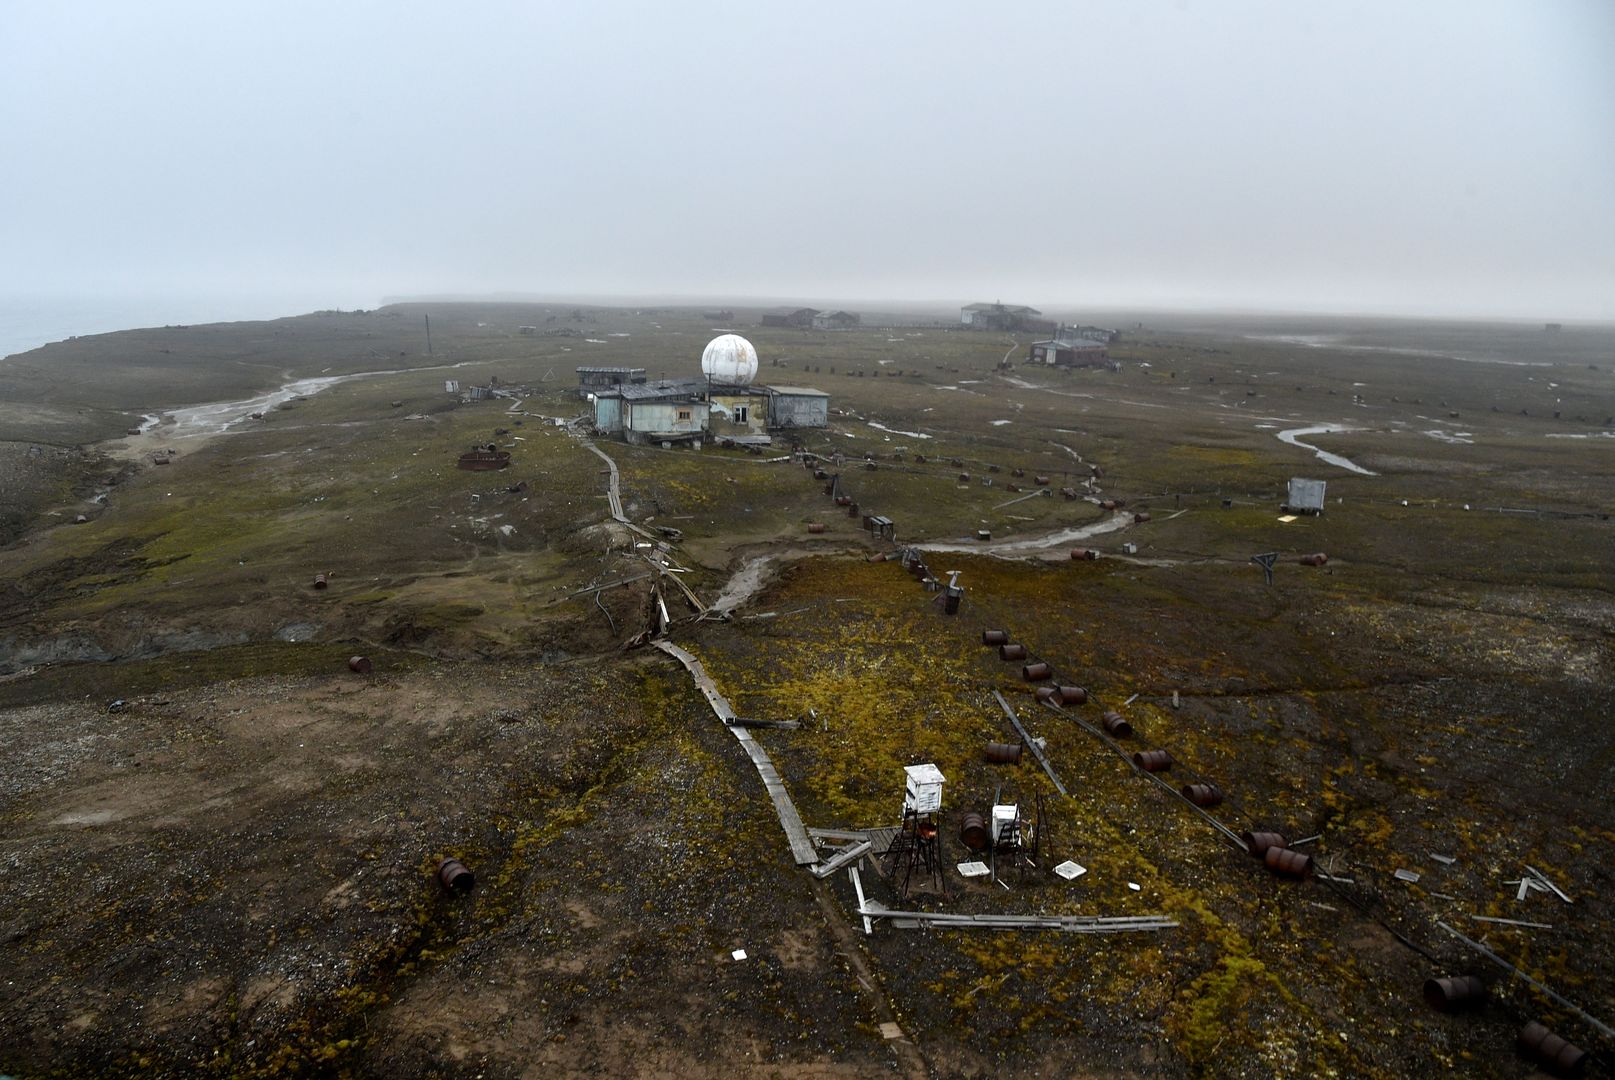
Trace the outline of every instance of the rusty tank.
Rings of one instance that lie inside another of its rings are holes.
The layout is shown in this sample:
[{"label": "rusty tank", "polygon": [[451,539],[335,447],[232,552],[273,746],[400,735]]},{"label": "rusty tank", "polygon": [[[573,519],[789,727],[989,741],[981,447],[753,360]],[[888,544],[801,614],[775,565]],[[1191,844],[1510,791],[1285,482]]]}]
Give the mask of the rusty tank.
[{"label": "rusty tank", "polygon": [[1149,750],[1137,752],[1133,755],[1133,760],[1136,765],[1148,772],[1159,772],[1171,770],[1172,762],[1169,752],[1163,750]]},{"label": "rusty tank", "polygon": [[463,470],[476,471],[492,471],[507,468],[511,462],[511,452],[498,450],[491,447],[479,447],[460,455],[457,461],[457,467]]},{"label": "rusty tank", "polygon": [[1000,629],[983,629],[981,636],[983,646],[997,646],[1007,644],[1009,640],[1008,631]]},{"label": "rusty tank", "polygon": [[1448,977],[1433,977],[1425,981],[1423,992],[1426,1003],[1438,1011],[1450,1012],[1477,1007],[1485,1002],[1486,994],[1485,984],[1479,977],[1471,975]]},{"label": "rusty tank", "polygon": [[467,893],[474,887],[475,879],[471,871],[457,859],[445,858],[440,862],[437,872],[438,881],[446,891],[459,895]]},{"label": "rusty tank", "polygon": [[1084,687],[1069,685],[1060,685],[1058,689],[1061,704],[1085,704],[1088,699],[1088,693]]},{"label": "rusty tank", "polygon": [[1275,845],[1267,848],[1263,856],[1264,863],[1268,870],[1280,875],[1298,879],[1306,879],[1312,868],[1312,858],[1308,855]]},{"label": "rusty tank", "polygon": [[1270,847],[1285,848],[1287,843],[1286,838],[1281,834],[1274,832],[1261,832],[1247,831],[1241,834],[1241,839],[1245,844],[1248,852],[1254,857],[1263,858]]},{"label": "rusty tank", "polygon": [[1021,743],[987,743],[984,749],[984,756],[987,761],[1002,764],[1018,764],[1021,759],[1023,748]]},{"label": "rusty tank", "polygon": [[1196,806],[1203,808],[1211,808],[1221,804],[1223,800],[1222,792],[1212,784],[1199,783],[1186,785],[1181,790],[1182,795]]},{"label": "rusty tank", "polygon": [[372,672],[373,668],[372,662],[366,657],[362,656],[351,656],[347,662],[348,669],[355,673],[368,675]]},{"label": "rusty tank", "polygon": [[1053,674],[1051,665],[1045,662],[1038,661],[1023,665],[1022,672],[1023,680],[1031,682],[1050,678]]},{"label": "rusty tank", "polygon": [[999,647],[1000,660],[1009,661],[1026,660],[1027,656],[1027,650],[1025,646],[1017,643],[1007,643]]},{"label": "rusty tank", "polygon": [[1134,733],[1131,725],[1120,713],[1113,711],[1106,711],[1102,717],[1102,723],[1108,733],[1117,738],[1128,738]]},{"label": "rusty tank", "polygon": [[1539,1022],[1533,1021],[1523,1027],[1518,1037],[1518,1044],[1521,1050],[1557,1077],[1575,1077],[1583,1074],[1587,1060],[1586,1053],[1556,1034]]}]

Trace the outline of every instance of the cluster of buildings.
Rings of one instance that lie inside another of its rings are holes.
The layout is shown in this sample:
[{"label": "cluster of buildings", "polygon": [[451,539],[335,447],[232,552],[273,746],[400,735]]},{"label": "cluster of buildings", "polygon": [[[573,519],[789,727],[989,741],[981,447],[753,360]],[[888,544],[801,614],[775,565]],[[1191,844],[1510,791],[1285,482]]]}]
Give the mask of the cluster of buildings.
[{"label": "cluster of buildings", "polygon": [[787,311],[783,310],[762,314],[759,324],[764,327],[772,327],[829,330],[850,329],[861,324],[861,315],[843,310],[825,311],[809,308],[799,308]]},{"label": "cluster of buildings", "polygon": [[754,384],[758,357],[749,340],[728,333],[713,340],[703,352],[701,377],[648,381],[643,368],[578,368],[580,395],[593,404],[595,431],[636,444],[694,444],[725,440],[741,444],[768,445],[772,432],[827,427],[829,394],[807,387]]}]

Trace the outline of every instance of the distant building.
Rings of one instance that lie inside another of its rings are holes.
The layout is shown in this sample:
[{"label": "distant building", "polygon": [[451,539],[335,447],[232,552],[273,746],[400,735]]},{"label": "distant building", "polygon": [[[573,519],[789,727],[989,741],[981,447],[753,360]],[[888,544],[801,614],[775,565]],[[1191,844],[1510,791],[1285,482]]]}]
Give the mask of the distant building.
[{"label": "distant building", "polygon": [[718,310],[703,311],[701,316],[705,319],[719,321],[734,320],[734,312],[729,309],[720,309]]},{"label": "distant building", "polygon": [[535,326],[520,326],[518,329],[519,334],[523,336],[532,336],[538,334],[538,328]]},{"label": "distant building", "polygon": [[1055,339],[1062,341],[1098,341],[1108,344],[1115,344],[1122,336],[1120,331],[1102,327],[1082,325],[1061,325],[1054,335]]},{"label": "distant building", "polygon": [[778,311],[764,314],[761,318],[760,325],[766,327],[785,327],[808,328],[812,327],[814,316],[819,314],[818,309],[806,308],[800,308],[789,311]]},{"label": "distant building", "polygon": [[971,329],[1003,331],[1046,332],[1052,333],[1057,327],[1053,322],[1041,318],[1041,312],[1034,308],[1022,305],[1007,305],[995,302],[991,304],[979,303],[968,305],[961,309],[961,325]]},{"label": "distant building", "polygon": [[849,329],[860,324],[861,318],[858,314],[845,311],[818,312],[812,316],[811,324],[814,329]]},{"label": "distant building", "polygon": [[1109,367],[1108,348],[1104,343],[1090,340],[1066,340],[1055,339],[1031,343],[1027,358],[1028,363],[1067,368]]},{"label": "distant building", "polygon": [[1549,332],[1560,331],[1562,330],[1562,323],[1554,322],[1549,322],[1544,324],[1544,330]]},{"label": "distant building", "polygon": [[578,396],[586,401],[591,393],[600,389],[623,385],[642,384],[646,382],[646,370],[642,368],[616,367],[594,367],[580,366],[575,369],[578,377]]}]

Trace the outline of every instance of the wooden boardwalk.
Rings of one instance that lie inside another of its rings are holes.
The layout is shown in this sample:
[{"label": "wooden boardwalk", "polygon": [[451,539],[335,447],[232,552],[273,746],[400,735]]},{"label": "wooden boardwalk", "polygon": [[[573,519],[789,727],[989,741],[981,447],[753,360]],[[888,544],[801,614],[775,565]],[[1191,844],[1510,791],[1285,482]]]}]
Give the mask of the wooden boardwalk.
[{"label": "wooden boardwalk", "polygon": [[790,845],[794,861],[799,865],[811,865],[820,862],[819,856],[783,783],[766,752],[746,728],[732,724],[738,717],[729,702],[720,694],[698,659],[688,652],[666,640],[652,642],[657,648],[678,660],[690,673],[697,687],[703,694],[717,717],[746,750],[765,785]]}]

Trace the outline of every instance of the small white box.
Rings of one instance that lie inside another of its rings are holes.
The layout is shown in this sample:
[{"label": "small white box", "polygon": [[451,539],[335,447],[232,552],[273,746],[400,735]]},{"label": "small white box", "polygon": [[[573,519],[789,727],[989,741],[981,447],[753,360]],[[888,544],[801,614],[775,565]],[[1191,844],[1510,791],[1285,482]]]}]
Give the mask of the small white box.
[{"label": "small white box", "polygon": [[932,763],[905,767],[906,780],[904,810],[920,814],[940,812],[942,789],[945,779],[938,768]]},{"label": "small white box", "polygon": [[996,844],[1003,840],[1018,842],[1018,804],[1001,804],[993,806],[991,814],[992,820],[991,842]]}]

